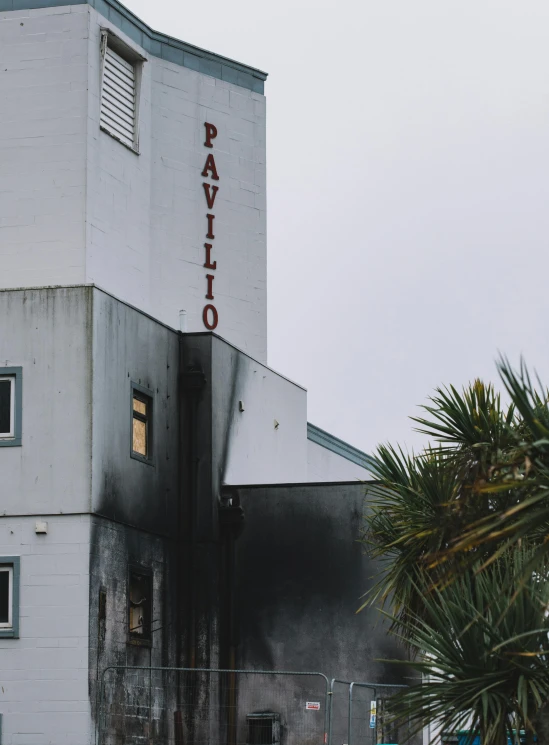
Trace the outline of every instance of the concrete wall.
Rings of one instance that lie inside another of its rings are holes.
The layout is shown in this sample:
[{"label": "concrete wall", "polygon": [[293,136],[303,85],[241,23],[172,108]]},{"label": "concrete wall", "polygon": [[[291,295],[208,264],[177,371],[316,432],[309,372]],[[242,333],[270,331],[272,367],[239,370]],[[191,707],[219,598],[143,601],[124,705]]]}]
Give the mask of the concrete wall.
[{"label": "concrete wall", "polygon": [[21,556],[20,607],[20,639],[0,638],[0,712],[2,716],[2,745],[88,745],[92,740],[88,686],[88,613],[90,522],[89,516],[48,516],[48,535],[35,535],[35,519],[31,517],[0,517],[0,556]]},{"label": "concrete wall", "polygon": [[[90,287],[0,291],[0,358],[5,366],[23,366],[23,447],[0,447],[0,547],[6,556],[22,554],[21,640],[2,640],[0,654],[7,650],[7,680],[19,677],[26,687],[8,689],[10,698],[0,698],[12,743],[21,745],[35,732],[37,743],[62,742],[51,730],[60,720],[72,745],[87,741],[96,723],[97,676],[107,665],[192,665],[205,667],[232,664],[255,668],[314,668],[341,676],[386,678],[391,673],[372,659],[392,655],[395,649],[373,615],[353,615],[373,571],[358,542],[365,494],[363,484],[287,484],[307,478],[306,392],[212,333],[181,334],[96,288]],[[154,580],[154,633],[151,647],[127,644],[127,588],[129,563],[151,569]],[[153,464],[144,463],[131,457],[131,382],[153,391]],[[163,691],[153,693],[164,722],[149,734],[160,737],[181,703]],[[34,535],[34,519],[44,516],[51,528],[47,536]],[[267,480],[287,485],[227,487],[227,483]],[[60,687],[35,683],[41,666]],[[99,618],[99,592],[107,593],[106,617]],[[301,686],[283,688],[299,701],[307,691]],[[109,691],[113,703],[122,702],[121,686]],[[52,645],[58,654],[35,652],[42,644]],[[114,721],[111,730],[115,739],[121,724]],[[255,704],[244,695],[241,706]],[[38,729],[23,730],[26,720]],[[205,681],[199,694],[209,694]],[[88,700],[81,693],[89,683]]]},{"label": "concrete wall", "polygon": [[[214,477],[222,484],[280,483],[306,480],[306,424],[306,390],[217,338],[212,337],[212,396]],[[244,410],[240,411],[240,401]]]},{"label": "concrete wall", "polygon": [[0,287],[15,287],[81,283],[85,281],[85,221],[87,94],[88,78],[87,53],[88,18],[87,5],[0,13],[0,221]]},{"label": "concrete wall", "polygon": [[[170,533],[175,523],[179,485],[178,480],[179,414],[178,377],[179,335],[158,322],[95,288],[93,294],[93,410],[92,497],[92,511],[131,525],[162,533]],[[131,382],[139,384],[153,392],[153,464],[144,463],[131,457]]]},{"label": "concrete wall", "polygon": [[0,291],[0,366],[19,366],[23,367],[22,447],[0,447],[0,514],[24,514],[88,512],[90,508],[91,486],[90,458],[91,454],[91,291],[89,287],[35,290]]},{"label": "concrete wall", "polygon": [[363,467],[317,443],[307,440],[307,480],[313,482],[323,481],[327,482],[350,481],[357,479],[363,481],[368,480],[372,478],[371,474]]},{"label": "concrete wall", "polygon": [[373,680],[397,683],[401,674],[398,669],[376,661],[376,658],[403,657],[395,639],[387,636],[387,622],[376,612],[368,609],[357,615],[361,595],[371,587],[375,566],[367,557],[360,540],[364,512],[367,507],[365,485],[341,482],[336,484],[243,487],[235,490],[244,513],[244,527],[237,541],[238,615],[240,630],[239,666],[245,668],[284,669],[317,670],[349,680]]},{"label": "concrete wall", "polygon": [[[405,668],[384,663],[379,659],[406,659],[394,636],[387,635],[388,623],[378,612],[368,609],[356,614],[363,593],[371,587],[376,568],[365,554],[363,545],[359,542],[367,500],[364,484],[340,483],[330,484],[242,487],[226,491],[243,510],[242,534],[236,539],[236,593],[234,608],[237,667],[245,669],[316,671],[347,681],[371,681],[388,684],[403,684],[407,673]],[[238,730],[243,741],[246,731],[246,715],[256,711],[270,711],[280,714],[284,745],[322,740],[325,708],[328,701],[321,679],[306,677],[269,678],[263,685],[239,677],[238,712]],[[368,728],[370,691],[358,691],[355,696],[354,731],[356,741],[373,744],[372,732]],[[347,742],[347,687],[338,687],[334,696],[334,743]],[[320,712],[305,711],[305,701],[320,702]]]},{"label": "concrete wall", "polygon": [[[177,617],[178,601],[175,583],[174,563],[175,551],[174,544],[163,536],[136,529],[98,517],[93,517],[91,527],[89,604],[89,685],[94,725],[98,723],[97,698],[100,694],[99,681],[105,668],[112,666],[163,666],[176,664]],[[128,631],[128,582],[130,565],[142,567],[152,573],[153,604],[151,645],[140,645],[130,642]],[[107,673],[105,677],[104,703],[112,704],[117,715],[104,721],[106,732],[114,733],[122,721],[129,737],[130,712],[121,705],[122,691],[116,689],[120,682],[116,675]],[[167,706],[166,699],[168,692],[155,689],[152,702],[156,709]],[[99,592],[106,593],[105,618],[99,618]],[[146,722],[151,701],[146,689],[141,701]],[[128,691],[132,689],[135,678],[130,675],[126,679]],[[133,686],[134,705],[139,694],[138,686]],[[144,726],[141,720],[137,727]]]}]

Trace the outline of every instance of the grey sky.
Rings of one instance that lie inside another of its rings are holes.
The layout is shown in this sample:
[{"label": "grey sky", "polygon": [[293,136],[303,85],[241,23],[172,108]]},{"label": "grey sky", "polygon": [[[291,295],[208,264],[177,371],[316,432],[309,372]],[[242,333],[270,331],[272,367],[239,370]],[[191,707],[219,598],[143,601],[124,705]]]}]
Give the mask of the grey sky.
[{"label": "grey sky", "polygon": [[171,0],[126,0],[126,4],[152,27],[269,72],[267,84],[268,142],[269,365],[309,388],[309,420],[367,451],[381,441],[419,442],[407,419],[438,383],[464,384],[475,376],[496,379],[494,360],[499,349],[517,361],[521,352],[549,384],[547,269],[549,265],[549,5],[546,0],[374,0],[329,2],[296,0],[210,0],[198,4]]}]

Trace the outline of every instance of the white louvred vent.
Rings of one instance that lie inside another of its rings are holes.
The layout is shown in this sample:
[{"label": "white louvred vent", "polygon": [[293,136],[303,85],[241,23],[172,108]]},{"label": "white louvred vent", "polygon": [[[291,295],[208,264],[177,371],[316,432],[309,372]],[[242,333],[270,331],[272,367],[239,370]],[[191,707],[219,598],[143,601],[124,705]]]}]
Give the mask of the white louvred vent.
[{"label": "white louvred vent", "polygon": [[105,52],[102,90],[101,97],[100,126],[128,146],[133,148],[135,144],[136,120],[136,71],[135,66],[125,60],[107,45]]}]

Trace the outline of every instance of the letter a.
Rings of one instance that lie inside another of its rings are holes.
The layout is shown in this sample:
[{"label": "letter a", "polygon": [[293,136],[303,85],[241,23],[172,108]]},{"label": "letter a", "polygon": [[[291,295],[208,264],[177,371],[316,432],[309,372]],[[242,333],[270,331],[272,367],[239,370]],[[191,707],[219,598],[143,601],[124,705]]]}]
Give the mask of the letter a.
[{"label": "letter a", "polygon": [[201,175],[204,177],[208,177],[208,172],[211,171],[211,178],[215,180],[219,180],[213,154],[208,154],[205,165]]}]

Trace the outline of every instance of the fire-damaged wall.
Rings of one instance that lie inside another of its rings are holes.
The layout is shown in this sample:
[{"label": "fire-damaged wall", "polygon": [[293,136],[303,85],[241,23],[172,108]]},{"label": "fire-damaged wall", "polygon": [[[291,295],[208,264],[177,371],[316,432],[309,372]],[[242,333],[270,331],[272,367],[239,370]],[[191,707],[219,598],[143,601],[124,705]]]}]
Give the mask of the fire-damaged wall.
[{"label": "fire-damaged wall", "polygon": [[375,610],[368,609],[355,613],[362,603],[361,595],[372,586],[377,567],[368,557],[361,539],[368,494],[366,485],[359,482],[330,484],[294,484],[227,488],[225,492],[242,511],[241,533],[235,542],[236,560],[235,594],[236,606],[234,637],[238,666],[244,668],[283,669],[291,664],[292,669],[322,671],[350,680],[373,680],[397,683],[402,679],[396,667],[377,661],[381,658],[402,658],[402,651],[393,637],[387,635],[388,622]]},{"label": "fire-damaged wall", "polygon": [[[367,681],[395,685],[409,682],[410,671],[404,666],[389,665],[381,659],[405,659],[404,651],[393,636],[387,635],[388,623],[378,611],[368,608],[357,614],[362,594],[372,586],[377,567],[367,556],[361,541],[364,513],[368,507],[368,491],[364,483],[349,482],[333,484],[295,484],[225,488],[221,517],[232,529],[233,539],[227,550],[227,567],[225,598],[222,641],[225,652],[224,659],[241,669],[316,671],[348,681]],[[280,741],[287,745],[308,740],[307,736],[322,729],[328,699],[323,694],[318,679],[289,676],[277,679],[266,689],[240,684],[238,677],[236,741],[245,742],[250,730],[250,719],[267,711],[282,733]],[[347,718],[347,699],[334,696],[333,721],[338,728]],[[316,699],[317,711],[305,711],[311,698]],[[312,695],[311,686],[316,686],[317,696]]]},{"label": "fire-damaged wall", "polygon": [[[20,560],[20,638],[1,638],[4,678],[18,674],[37,646],[64,651],[41,653],[52,676],[40,683],[41,701],[55,701],[63,694],[68,706],[34,725],[49,740],[57,728],[64,727],[75,745],[87,745],[103,714],[108,722],[102,745],[118,742],[131,733],[160,741],[178,731],[188,744],[226,728],[226,745],[248,740],[245,716],[267,706],[282,715],[277,725],[299,730],[273,701],[260,705],[238,683],[239,732],[227,716],[227,685],[203,675],[191,683],[194,705],[180,678],[128,679],[132,673],[106,673],[103,698],[100,689],[103,671],[114,666],[188,668],[316,669],[338,677],[388,679],[390,671],[373,660],[396,654],[383,625],[370,614],[353,615],[373,570],[359,543],[365,488],[359,483],[301,484],[307,477],[306,391],[211,333],[181,334],[93,286],[0,291],[2,359],[22,370],[22,446],[0,448],[3,490],[0,529],[5,555]],[[34,688],[26,686],[23,696],[10,681],[2,700],[17,708],[4,713],[3,728],[11,738],[35,710]],[[263,694],[277,692],[299,702],[308,690],[295,681],[263,684]],[[147,424],[147,452],[138,452],[143,442],[134,436],[142,423],[144,404]],[[244,485],[259,478],[277,483],[267,486]],[[195,722],[203,714],[212,732]],[[57,605],[68,610],[61,625]]]},{"label": "fire-damaged wall", "polygon": [[[94,341],[97,346],[94,400],[102,402],[94,435],[97,444],[94,498],[97,515],[93,520],[90,562],[90,679],[92,699],[98,694],[96,684],[100,671],[113,665],[270,670],[314,670],[349,680],[373,680],[396,684],[402,679],[394,669],[375,660],[401,654],[380,615],[368,610],[355,614],[375,570],[359,541],[368,494],[362,482],[227,486],[227,474],[265,473],[288,483],[306,468],[304,391],[212,334],[191,334],[179,336],[179,360],[175,360],[172,331],[101,293],[94,303]],[[147,724],[150,737],[173,731],[179,714],[186,741],[205,734],[195,726],[219,707],[219,726],[228,727],[213,679],[198,676],[193,694],[202,702],[185,720],[185,697],[190,694],[176,683],[137,687],[128,679],[107,678],[103,705],[123,714],[112,716],[110,735],[127,725],[128,696],[140,710],[161,712]],[[162,424],[155,468],[123,457],[128,436],[126,389],[133,377],[155,391]],[[272,685],[272,703],[249,687],[238,691],[238,718],[229,740],[246,741],[247,714],[268,708],[276,713],[276,697],[283,694],[297,700],[307,696],[301,680],[288,679]],[[132,567],[151,573],[152,623],[149,642],[132,639],[128,618]],[[281,712],[281,728],[297,733],[302,724],[300,706]],[[120,345],[121,337],[139,340],[135,345]],[[116,463],[119,475],[105,479]]]}]

